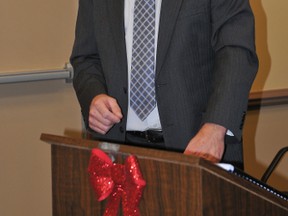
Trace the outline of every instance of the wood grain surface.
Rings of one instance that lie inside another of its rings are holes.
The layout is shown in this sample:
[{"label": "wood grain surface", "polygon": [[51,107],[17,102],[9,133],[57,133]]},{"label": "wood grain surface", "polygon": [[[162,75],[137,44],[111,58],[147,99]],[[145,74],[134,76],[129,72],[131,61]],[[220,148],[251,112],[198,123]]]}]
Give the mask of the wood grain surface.
[{"label": "wood grain surface", "polygon": [[[178,153],[122,145],[118,145],[119,151],[116,152],[106,151],[115,157],[115,162],[122,164],[127,156],[131,154],[137,156],[143,176],[147,183],[140,205],[141,216],[166,216],[217,215],[244,215],[273,215],[282,216],[287,215],[288,211],[288,206],[287,202],[252,184],[204,160],[194,157],[188,156]],[[98,147],[100,143],[95,141],[80,139],[76,139],[46,134],[41,134],[41,140],[51,144],[52,166],[52,178],[53,216],[98,216],[102,215],[105,208],[105,202],[98,202],[90,185],[89,176],[87,170],[92,148]],[[119,215],[122,215],[121,210]]]}]

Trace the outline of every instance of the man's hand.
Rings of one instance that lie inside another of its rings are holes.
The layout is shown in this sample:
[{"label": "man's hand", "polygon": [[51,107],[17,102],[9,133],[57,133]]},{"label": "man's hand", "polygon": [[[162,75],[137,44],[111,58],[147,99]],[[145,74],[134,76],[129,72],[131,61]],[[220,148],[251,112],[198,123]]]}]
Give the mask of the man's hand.
[{"label": "man's hand", "polygon": [[101,134],[106,134],[114,125],[115,124],[120,122],[123,116],[120,108],[116,100],[108,95],[102,94],[97,96],[92,100],[90,107],[89,118],[89,127],[95,131]]},{"label": "man's hand", "polygon": [[216,163],[220,161],[223,155],[224,151],[224,139],[227,129],[219,125],[211,123],[205,123],[196,135],[191,140],[186,148],[184,152],[184,154],[188,155],[192,155],[200,157],[210,161]]}]

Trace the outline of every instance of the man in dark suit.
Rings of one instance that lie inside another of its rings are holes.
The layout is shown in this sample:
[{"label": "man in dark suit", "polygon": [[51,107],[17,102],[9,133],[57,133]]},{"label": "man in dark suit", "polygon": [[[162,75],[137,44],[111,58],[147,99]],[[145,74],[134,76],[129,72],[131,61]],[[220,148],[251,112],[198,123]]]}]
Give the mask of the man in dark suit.
[{"label": "man in dark suit", "polygon": [[133,32],[133,10],[136,0],[79,0],[79,10],[76,29],[76,37],[71,59],[74,70],[74,86],[87,128],[95,138],[115,142],[135,144],[178,151],[202,157],[215,162],[222,160],[242,167],[243,163],[242,146],[242,130],[246,111],[249,92],[258,68],[258,60],[255,52],[254,35],[254,18],[248,0],[156,0],[155,31],[155,69],[154,87],[156,102],[156,106],[146,119],[140,120],[131,109],[129,99],[131,95],[131,67]]}]

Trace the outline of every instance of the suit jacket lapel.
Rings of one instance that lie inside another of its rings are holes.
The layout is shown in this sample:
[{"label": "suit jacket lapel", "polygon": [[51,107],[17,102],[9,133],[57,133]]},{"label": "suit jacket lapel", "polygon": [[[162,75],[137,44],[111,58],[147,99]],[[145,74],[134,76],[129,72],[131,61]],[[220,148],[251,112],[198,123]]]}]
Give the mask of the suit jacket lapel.
[{"label": "suit jacket lapel", "polygon": [[156,76],[160,71],[164,62],[166,54],[168,50],[171,39],[174,29],[177,18],[182,2],[182,0],[162,0],[160,19],[159,31],[158,35],[157,56],[157,63]]},{"label": "suit jacket lapel", "polygon": [[[159,29],[157,53],[157,63],[156,76],[160,71],[165,59],[166,54],[168,50],[170,41],[172,36],[177,18],[182,2],[182,0],[162,0],[160,20],[160,25]],[[124,17],[124,0],[106,0],[108,8],[108,14],[112,33],[114,41],[114,46],[116,49],[117,57],[119,60],[119,65],[127,74],[127,60],[125,40]]]},{"label": "suit jacket lapel", "polygon": [[104,0],[107,1],[109,21],[110,28],[113,36],[114,48],[115,46],[117,56],[115,57],[120,60],[119,61],[119,66],[120,66],[122,70],[120,71],[125,71],[127,75],[127,63],[126,50],[125,39],[124,18],[124,0]]}]

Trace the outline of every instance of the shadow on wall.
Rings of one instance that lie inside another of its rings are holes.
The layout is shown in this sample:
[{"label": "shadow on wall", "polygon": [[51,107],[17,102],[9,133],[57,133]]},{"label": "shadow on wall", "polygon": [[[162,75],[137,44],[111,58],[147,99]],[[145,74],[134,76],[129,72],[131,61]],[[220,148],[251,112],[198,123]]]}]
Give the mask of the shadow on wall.
[{"label": "shadow on wall", "polygon": [[[251,6],[254,12],[256,25],[256,47],[259,60],[259,70],[251,91],[263,91],[264,89],[265,83],[271,70],[272,59],[271,58],[268,47],[268,30],[267,17],[262,4],[262,1],[256,0],[250,0]],[[256,141],[255,141],[261,106],[257,109],[249,110],[247,114],[244,130],[244,151],[245,171],[255,177],[260,179],[268,167],[257,160],[256,155]],[[284,176],[276,172],[273,172],[273,183],[270,185],[281,185],[279,186],[287,185],[287,178]],[[271,158],[270,164],[273,158]],[[268,184],[270,184],[268,179]],[[277,152],[279,149],[276,149]]]},{"label": "shadow on wall", "polygon": [[267,19],[266,12],[265,12],[261,1],[257,0],[250,0],[250,3],[253,10],[255,16],[256,40],[256,48],[259,60],[259,68],[257,76],[254,83],[252,87],[252,91],[260,91],[264,90],[264,86],[271,69],[272,60],[269,52],[268,45],[268,32]]},{"label": "shadow on wall", "polygon": [[[267,27],[267,17],[262,5],[261,1],[257,0],[250,0],[250,3],[253,10],[255,16],[256,34],[256,47],[259,60],[259,68],[257,76],[252,87],[252,91],[262,91],[264,87],[266,80],[271,69],[271,59],[268,48],[267,41],[267,37],[268,32]],[[248,110],[244,130],[244,152],[245,170],[251,170],[250,164],[253,164],[253,173],[263,169],[258,169],[260,165],[256,162],[256,149],[255,151],[256,146],[255,139],[259,116],[261,107],[253,110],[253,121],[249,118],[251,111]]]},{"label": "shadow on wall", "polygon": [[[275,155],[271,155],[271,158],[268,159],[268,165],[261,162],[257,159],[256,154],[256,150],[255,137],[259,116],[259,110],[252,110],[248,111],[245,125],[244,130],[244,155],[245,167],[245,171],[257,179],[261,179],[263,175],[272,161]],[[279,190],[283,190],[287,191],[287,178],[283,174],[279,173],[276,166],[276,168],[266,183]],[[281,160],[279,164],[280,166],[284,162],[285,165],[285,160]],[[273,149],[272,153],[273,152],[277,152],[281,149]],[[283,159],[288,156],[288,155],[284,155]],[[261,145],[261,143],[257,146]]]}]

